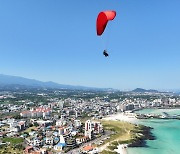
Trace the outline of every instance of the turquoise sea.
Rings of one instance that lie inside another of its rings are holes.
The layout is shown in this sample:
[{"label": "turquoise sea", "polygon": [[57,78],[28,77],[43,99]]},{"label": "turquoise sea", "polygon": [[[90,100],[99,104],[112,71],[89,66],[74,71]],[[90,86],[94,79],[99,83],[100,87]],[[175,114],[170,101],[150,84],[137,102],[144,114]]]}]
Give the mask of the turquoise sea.
[{"label": "turquoise sea", "polygon": [[[147,141],[147,147],[133,148],[128,148],[128,154],[180,154],[180,120],[175,120],[147,119],[142,119],[144,120],[139,120],[138,124],[144,124],[142,125],[150,126],[154,128],[152,131],[153,135],[155,135],[156,139],[157,140]],[[166,112],[170,115],[179,115],[180,113],[180,109],[145,109],[137,112],[138,113],[143,113],[162,114],[162,112]]]}]

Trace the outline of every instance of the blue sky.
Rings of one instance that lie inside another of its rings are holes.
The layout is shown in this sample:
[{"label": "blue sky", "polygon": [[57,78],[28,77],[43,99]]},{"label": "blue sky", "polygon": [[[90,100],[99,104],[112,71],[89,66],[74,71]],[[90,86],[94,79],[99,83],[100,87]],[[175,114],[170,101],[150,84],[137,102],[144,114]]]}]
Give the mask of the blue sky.
[{"label": "blue sky", "polygon": [[[43,81],[52,81],[65,84],[91,86],[92,87],[109,87],[121,89],[132,89],[138,87],[160,89],[180,89],[180,13],[179,8],[180,4],[180,0],[90,0],[15,0],[0,0],[0,73],[19,76],[36,79]],[[105,10],[116,10],[117,15],[114,21],[109,22],[107,29],[102,37],[97,37],[95,29],[96,19],[99,12]],[[102,53],[105,48],[109,50],[110,58],[103,57]]]}]

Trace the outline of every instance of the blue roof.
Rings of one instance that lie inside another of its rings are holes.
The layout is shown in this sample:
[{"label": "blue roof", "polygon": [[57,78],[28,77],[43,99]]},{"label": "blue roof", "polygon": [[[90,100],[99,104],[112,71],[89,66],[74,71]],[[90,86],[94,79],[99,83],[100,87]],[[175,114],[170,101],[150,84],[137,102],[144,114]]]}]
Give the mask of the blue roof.
[{"label": "blue roof", "polygon": [[62,147],[66,146],[66,143],[59,143],[56,145]]},{"label": "blue roof", "polygon": [[59,138],[58,137],[54,137],[54,140],[59,140]]}]

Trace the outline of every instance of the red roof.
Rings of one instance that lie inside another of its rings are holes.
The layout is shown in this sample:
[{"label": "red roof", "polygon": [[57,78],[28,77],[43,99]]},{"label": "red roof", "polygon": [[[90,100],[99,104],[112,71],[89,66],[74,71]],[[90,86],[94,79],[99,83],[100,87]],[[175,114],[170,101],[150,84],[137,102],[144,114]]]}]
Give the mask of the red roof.
[{"label": "red roof", "polygon": [[20,120],[19,125],[24,125],[26,123],[22,121],[21,122]]},{"label": "red roof", "polygon": [[84,147],[83,148],[84,151],[88,151],[93,150],[93,147],[89,145]]},{"label": "red roof", "polygon": [[33,148],[32,146],[27,146],[25,149],[26,151]]},{"label": "red roof", "polygon": [[30,113],[30,111],[23,111],[20,113],[25,114]]}]

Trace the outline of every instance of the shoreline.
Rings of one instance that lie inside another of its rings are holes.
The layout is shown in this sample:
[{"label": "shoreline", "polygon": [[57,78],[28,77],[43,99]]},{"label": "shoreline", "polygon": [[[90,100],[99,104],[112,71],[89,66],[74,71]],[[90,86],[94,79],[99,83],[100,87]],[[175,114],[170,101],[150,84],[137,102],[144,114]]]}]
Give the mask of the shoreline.
[{"label": "shoreline", "polygon": [[141,129],[140,131],[143,131],[138,133],[143,134],[141,136],[133,140],[132,143],[128,144],[128,147],[147,147],[146,142],[148,140],[155,140],[156,138],[152,133],[151,129],[152,131],[153,128],[152,127],[148,127],[143,125],[140,125]]},{"label": "shoreline", "polygon": [[[115,152],[122,154],[128,154],[127,148],[130,147],[146,147],[146,140],[155,140],[155,135],[154,137],[151,131],[153,128],[142,125],[138,125],[137,122],[140,120],[136,118],[134,113],[119,113],[117,114],[110,115],[108,116],[103,118],[103,120],[111,121],[122,121],[126,122],[131,123],[134,125],[139,126],[139,129],[134,132],[135,133],[136,133],[140,136],[135,136],[135,138],[131,140],[120,143],[117,146],[116,144],[116,149],[112,150]],[[104,150],[106,149],[105,147]]]}]

